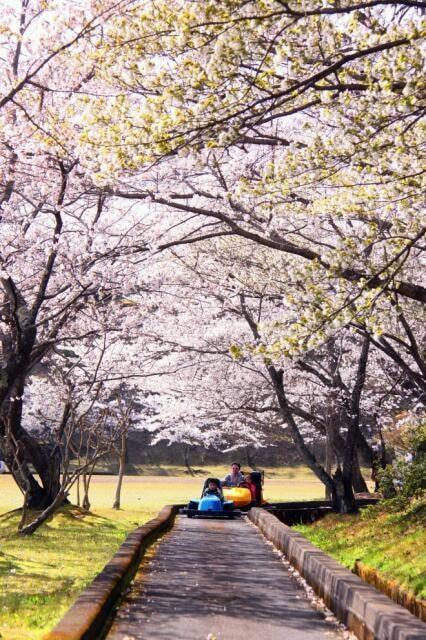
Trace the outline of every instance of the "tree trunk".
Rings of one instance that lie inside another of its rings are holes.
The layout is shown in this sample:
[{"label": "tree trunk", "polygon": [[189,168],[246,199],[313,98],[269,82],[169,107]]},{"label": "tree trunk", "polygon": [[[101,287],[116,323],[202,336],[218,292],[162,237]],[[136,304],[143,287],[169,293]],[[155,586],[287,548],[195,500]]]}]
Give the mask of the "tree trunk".
[{"label": "tree trunk", "polygon": [[295,445],[308,466],[320,480],[329,490],[332,496],[332,505],[335,510],[340,510],[340,502],[338,499],[337,488],[334,480],[325,470],[306,445],[295,421],[292,413],[289,407],[283,385],[283,371],[277,371],[271,364],[267,368],[276,393],[281,413],[285,421],[289,426]]},{"label": "tree trunk", "polygon": [[89,511],[91,506],[89,498],[89,494],[90,480],[91,476],[85,473],[83,475],[83,492],[84,490],[83,496],[82,507],[84,510]]},{"label": "tree trunk", "polygon": [[29,491],[27,491],[24,495],[24,500],[20,522],[18,526],[18,531],[20,531],[24,528],[27,516],[28,509],[28,505]]},{"label": "tree trunk", "polygon": [[251,469],[255,470],[257,469],[256,464],[255,458],[255,454],[252,453],[249,446],[244,447],[246,458],[247,464]]},{"label": "tree trunk", "polygon": [[26,495],[27,503],[27,508],[44,508],[39,505],[43,505],[45,500],[45,492],[29,469],[26,463],[17,463],[16,459],[6,454],[5,459],[8,467],[14,480],[23,494]]},{"label": "tree trunk", "polygon": [[194,478],[195,474],[190,465],[190,453],[192,449],[191,445],[186,445],[188,446],[184,446],[184,450],[183,451],[184,455],[184,459],[185,465],[190,475]]},{"label": "tree trunk", "polygon": [[[357,453],[358,446],[357,447],[354,452],[354,456],[352,472],[352,478],[353,490],[357,493],[361,493],[368,492],[368,488],[364,479],[361,472],[358,451]],[[344,452],[345,448],[345,441],[343,437],[338,432],[333,434],[334,451]],[[358,445],[359,439],[357,435],[357,445]],[[338,462],[340,463],[340,459]]]},{"label": "tree trunk", "polygon": [[[9,400],[4,402],[0,424],[0,441],[4,456],[15,480],[23,493],[28,493],[28,508],[44,509],[54,500],[60,489],[60,467],[61,457],[59,448],[54,445],[40,444],[22,425],[22,397],[24,389],[23,379],[19,378],[11,388],[11,397],[16,396],[14,401]],[[31,463],[39,477],[38,482],[28,467]]]},{"label": "tree trunk", "polygon": [[43,491],[43,495],[38,504],[34,506],[34,499],[31,500],[32,503],[31,508],[45,508],[55,500],[60,490],[61,483],[60,479],[61,463],[61,456],[59,448],[55,445],[37,443],[34,438],[25,431],[21,429],[19,441],[24,445],[26,459],[33,465],[36,471],[39,476]]},{"label": "tree trunk", "polygon": [[77,502],[77,506],[79,507],[81,506],[80,489],[80,474],[77,479],[76,488]]},{"label": "tree trunk", "polygon": [[353,474],[352,483],[355,493],[368,493],[369,490],[361,471],[358,452],[357,454],[356,450],[354,454],[353,469]]},{"label": "tree trunk", "polygon": [[21,528],[20,533],[22,535],[30,535],[36,531],[58,508],[66,499],[66,495],[64,491],[61,490],[56,496],[53,502],[45,509],[29,524]]},{"label": "tree trunk", "polygon": [[[331,442],[330,435],[327,428],[326,438],[325,445],[325,469],[328,475],[332,477],[332,471],[334,460],[334,456],[333,447]],[[325,486],[325,497],[328,501],[332,499],[330,488],[327,486]]]},{"label": "tree trunk", "polygon": [[351,513],[356,511],[356,505],[351,483],[348,485],[345,480],[341,469],[339,465],[333,475],[333,480],[334,482],[331,494],[332,504],[333,510],[341,514]]},{"label": "tree trunk", "polygon": [[[352,487],[355,463],[356,450],[356,443],[359,438],[360,430],[359,426],[360,420],[360,402],[365,379],[370,343],[368,335],[363,343],[359,360],[355,383],[353,388],[348,419],[348,425],[345,443],[342,475],[345,499],[352,507],[351,511],[357,511],[356,502]],[[356,463],[358,459],[356,456]]]},{"label": "tree trunk", "polygon": [[377,493],[380,489],[379,482],[379,470],[384,469],[389,461],[387,458],[386,444],[383,435],[383,433],[377,413],[374,413],[374,419],[375,423],[379,436],[380,443],[379,447],[379,451],[375,452],[375,458],[372,465],[372,469],[371,478],[374,482],[376,487],[374,489]]},{"label": "tree trunk", "polygon": [[119,467],[118,480],[116,490],[115,499],[113,505],[113,509],[119,510],[121,501],[121,492],[122,484],[124,473],[126,457],[126,433],[122,433],[121,438],[121,447],[119,461]]},{"label": "tree trunk", "polygon": [[[0,279],[6,301],[2,306],[2,313],[10,326],[10,343],[0,365],[0,443],[14,478],[26,497],[26,508],[44,509],[55,502],[60,491],[60,453],[58,448],[47,447],[41,444],[22,427],[22,400],[30,368],[43,356],[42,349],[34,359],[34,350],[37,334],[37,315],[43,302],[57,253],[56,244],[47,259],[36,296],[30,307],[19,288],[11,277]],[[67,185],[67,174],[62,164],[62,183],[57,202],[60,206],[63,202]],[[32,464],[41,482],[37,482],[28,466]],[[62,222],[58,214],[55,232],[60,233]]]},{"label": "tree trunk", "polygon": [[[9,437],[3,439],[1,450],[7,465],[15,481],[22,493],[27,495],[27,508],[32,509],[44,509],[54,500],[59,490],[60,482],[60,457],[53,451],[49,457],[47,450],[42,451],[42,445],[32,444],[30,451],[26,445],[26,439],[13,440]],[[36,480],[28,465],[31,462],[39,475],[40,482]],[[32,454],[37,453],[33,460]]]},{"label": "tree trunk", "polygon": [[[293,440],[299,452],[308,466],[331,493],[333,510],[342,513],[356,510],[356,505],[352,490],[352,468],[355,434],[351,432],[351,440],[348,447],[345,451],[343,474],[332,477],[317,460],[313,453],[309,450],[299,429],[288,403],[284,387],[282,369],[278,370],[271,364],[264,362],[275,392],[282,417],[289,427]],[[253,333],[254,339],[260,339],[257,325],[246,307],[243,292],[240,296],[242,312]],[[354,394],[354,400],[358,399],[362,388],[363,379],[357,387],[357,394]],[[349,449],[351,456],[349,461],[346,457]],[[348,486],[348,477],[350,481]]]}]

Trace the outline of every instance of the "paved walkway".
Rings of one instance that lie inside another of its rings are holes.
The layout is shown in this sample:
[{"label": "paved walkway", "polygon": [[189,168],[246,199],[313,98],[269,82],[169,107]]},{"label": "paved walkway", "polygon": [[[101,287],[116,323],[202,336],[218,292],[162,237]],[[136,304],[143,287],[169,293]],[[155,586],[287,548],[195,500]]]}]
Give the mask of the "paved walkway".
[{"label": "paved walkway", "polygon": [[312,607],[305,594],[280,559],[264,541],[256,529],[243,520],[225,521],[178,518],[172,531],[165,535],[154,555],[143,564],[135,579],[132,590],[121,606],[107,638],[113,640],[341,640],[342,634],[333,626],[325,621],[323,615]]}]

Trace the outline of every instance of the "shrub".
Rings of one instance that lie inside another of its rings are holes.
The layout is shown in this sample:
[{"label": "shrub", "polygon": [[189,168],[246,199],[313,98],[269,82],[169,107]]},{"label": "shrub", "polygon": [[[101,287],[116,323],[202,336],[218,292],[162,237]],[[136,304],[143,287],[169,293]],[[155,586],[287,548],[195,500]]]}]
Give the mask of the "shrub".
[{"label": "shrub", "polygon": [[409,429],[404,435],[403,440],[405,455],[398,458],[391,464],[378,472],[379,487],[385,499],[391,499],[399,495],[404,498],[421,497],[424,493],[426,489],[426,423],[422,423],[414,428]]}]

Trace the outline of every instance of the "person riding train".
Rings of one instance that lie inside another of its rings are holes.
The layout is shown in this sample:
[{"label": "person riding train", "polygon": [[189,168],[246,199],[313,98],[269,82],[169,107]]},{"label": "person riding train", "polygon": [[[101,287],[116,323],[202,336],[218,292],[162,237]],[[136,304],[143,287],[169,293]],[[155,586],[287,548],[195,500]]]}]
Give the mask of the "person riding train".
[{"label": "person riding train", "polygon": [[245,480],[244,476],[241,472],[241,465],[237,462],[233,462],[231,465],[231,473],[225,476],[224,480],[222,482],[222,486],[227,487],[238,487]]},{"label": "person riding train", "polygon": [[245,476],[241,473],[239,463],[233,463],[231,473],[224,480],[225,488],[222,492],[222,484],[219,478],[210,477],[205,480],[200,499],[190,499],[187,507],[180,510],[180,513],[185,514],[189,518],[197,517],[224,518],[232,519],[243,514],[242,509],[247,510],[254,506],[261,506],[265,503],[262,498],[262,489],[263,477],[261,472],[253,471]]},{"label": "person riding train", "polygon": [[262,503],[262,497],[261,474],[253,472],[246,475],[245,477],[245,481],[238,486],[249,488],[251,496],[251,506],[260,506]]},{"label": "person riding train", "polygon": [[214,478],[209,478],[206,482],[205,486],[202,493],[202,497],[210,496],[211,495],[215,495],[220,498],[222,502],[224,499],[220,481]]}]

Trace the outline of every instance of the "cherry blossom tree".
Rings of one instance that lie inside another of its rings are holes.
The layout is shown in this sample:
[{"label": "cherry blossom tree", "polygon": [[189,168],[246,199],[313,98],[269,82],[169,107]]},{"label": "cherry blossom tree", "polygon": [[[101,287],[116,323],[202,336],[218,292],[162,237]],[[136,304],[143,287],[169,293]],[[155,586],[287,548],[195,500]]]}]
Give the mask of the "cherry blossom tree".
[{"label": "cherry blossom tree", "polygon": [[[89,486],[96,466],[115,451],[126,436],[129,424],[130,407],[124,408],[121,387],[106,384],[99,379],[107,360],[107,350],[104,340],[80,353],[67,351],[68,364],[63,365],[64,354],[51,358],[49,363],[44,365],[44,375],[36,374],[30,377],[27,393],[28,397],[24,405],[23,422],[31,435],[48,451],[49,459],[55,462],[58,473],[52,473],[51,501],[34,516],[29,517],[27,511],[31,497],[31,487],[25,474],[20,474],[20,460],[16,453],[11,465],[12,472],[19,477],[20,485],[24,490],[25,501],[20,530],[23,535],[32,534],[43,522],[57,510],[66,499],[72,486],[76,483],[83,479],[84,493],[82,499],[83,509],[90,509]],[[23,441],[16,440],[18,451]],[[56,402],[51,402],[53,396]]]},{"label": "cherry blossom tree", "polygon": [[[353,509],[353,487],[361,482],[358,455],[378,465],[364,416],[371,413],[377,433],[401,407],[409,411],[424,402],[425,372],[423,335],[425,290],[421,282],[425,230],[421,216],[424,172],[421,142],[421,2],[374,0],[359,3],[281,2],[277,0],[156,2],[95,0],[70,3],[7,1],[1,33],[0,161],[1,265],[0,324],[0,448],[30,506],[48,508],[58,497],[60,466],[54,455],[66,431],[55,441],[85,387],[89,405],[107,397],[112,385],[130,381],[152,401],[151,427],[172,441],[210,443],[222,448],[243,444],[259,446],[278,438],[283,428],[290,431],[306,461],[331,492],[336,509]],[[325,437],[330,448],[329,466],[319,464],[308,445],[313,430]],[[37,381],[59,375],[69,394],[48,401]],[[50,424],[51,441],[47,448],[40,438],[42,423]],[[58,414],[43,423],[46,405]]]},{"label": "cherry blossom tree", "polygon": [[[93,78],[93,64],[85,55],[85,49],[99,43],[105,22],[129,2],[77,2],[64,8],[61,4],[24,0],[6,3],[2,28],[2,97],[0,101],[1,268],[0,321],[1,364],[0,381],[0,446],[17,483],[26,492],[29,506],[44,508],[57,499],[59,481],[59,466],[51,448],[42,445],[34,428],[28,430],[23,422],[24,398],[29,379],[40,370],[64,366],[68,353],[79,345],[90,354],[91,341],[107,334],[125,330],[138,321],[137,314],[130,320],[123,311],[125,297],[132,291],[140,269],[124,256],[140,249],[142,231],[131,210],[109,202],[84,168],[75,145],[75,124],[67,112],[68,106]],[[29,464],[36,470],[40,480],[36,481]],[[57,392],[49,402],[59,403]]]},{"label": "cherry blossom tree", "polygon": [[[222,437],[233,432],[233,420],[245,424],[245,443],[260,437],[264,440],[269,420],[269,435],[276,439],[278,430],[271,428],[281,414],[281,427],[289,429],[305,461],[329,489],[337,509],[345,511],[355,508],[352,487],[357,491],[368,490],[359,468],[359,455],[374,469],[382,462],[374,446],[379,434],[378,424],[370,418],[378,413],[376,404],[381,396],[390,395],[389,413],[381,406],[381,420],[405,404],[417,402],[418,393],[401,367],[389,390],[389,377],[395,376],[396,362],[370,343],[370,335],[349,324],[320,346],[283,348],[283,341],[298,330],[299,316],[285,301],[285,283],[275,255],[275,269],[271,270],[271,258],[265,260],[265,251],[261,248],[258,255],[242,243],[222,239],[203,247],[176,250],[175,263],[169,284],[162,271],[162,294],[174,300],[168,307],[158,304],[155,331],[148,335],[158,346],[159,371],[175,370],[172,383],[176,396],[173,402],[167,402],[167,411],[160,410],[155,419],[166,429],[163,433],[174,440],[209,436],[182,424],[186,419],[195,422],[191,413],[196,402],[199,424],[203,416],[214,416],[222,425]],[[325,439],[330,449],[332,461],[326,470],[316,458],[308,445],[313,430]],[[264,425],[250,425],[249,414],[265,416]],[[170,382],[166,375],[162,382],[164,392]],[[410,398],[403,387],[411,387]],[[410,363],[415,364],[412,353]]]},{"label": "cherry blossom tree", "polygon": [[[96,100],[87,111],[87,124],[81,135],[94,148],[93,130],[97,144],[105,153],[104,181],[108,184],[112,175],[160,162],[170,162],[170,156],[189,154],[194,160],[171,170],[172,184],[168,194],[161,175],[161,190],[145,180],[135,181],[123,196],[148,198],[164,206],[216,221],[216,231],[240,235],[278,251],[297,256],[301,273],[312,281],[311,294],[324,295],[318,281],[339,281],[341,292],[323,313],[327,321],[352,304],[367,306],[379,295],[389,292],[425,302],[425,289],[415,281],[414,262],[424,230],[420,220],[422,164],[418,142],[421,112],[418,94],[421,70],[420,4],[416,2],[369,2],[359,6],[349,2],[324,8],[321,2],[306,2],[302,8],[279,2],[223,2],[177,2],[136,4],[124,20],[111,21],[104,41],[105,78],[116,93],[100,103]],[[238,168],[229,176],[222,162],[229,152]],[[117,153],[110,144],[111,129],[121,142]],[[186,189],[175,189],[178,180]],[[205,172],[214,175],[207,181]]]}]

